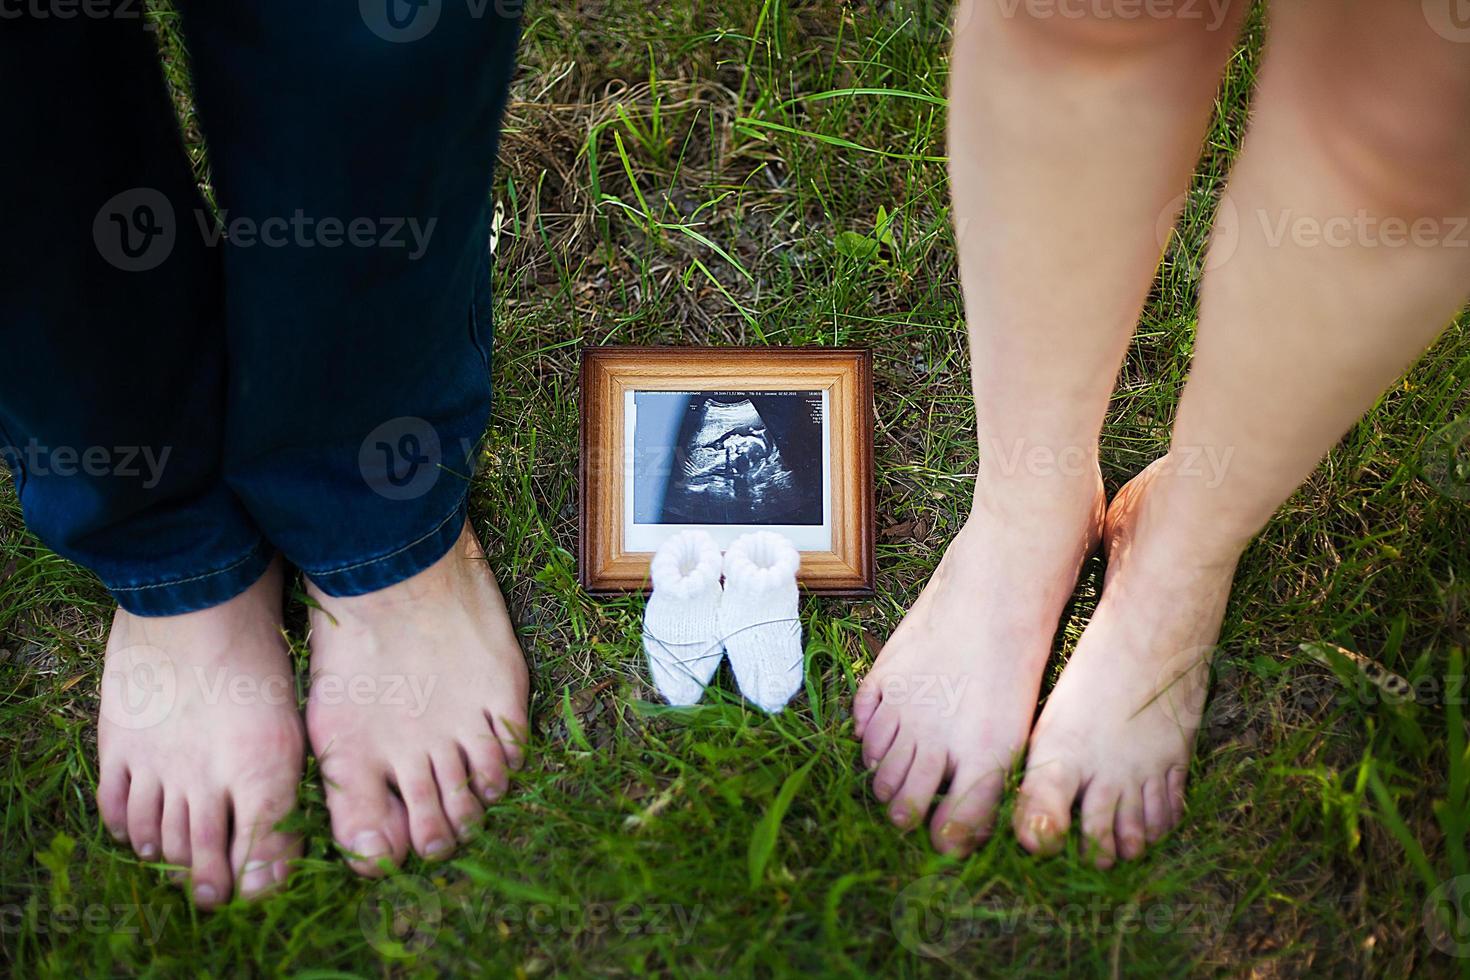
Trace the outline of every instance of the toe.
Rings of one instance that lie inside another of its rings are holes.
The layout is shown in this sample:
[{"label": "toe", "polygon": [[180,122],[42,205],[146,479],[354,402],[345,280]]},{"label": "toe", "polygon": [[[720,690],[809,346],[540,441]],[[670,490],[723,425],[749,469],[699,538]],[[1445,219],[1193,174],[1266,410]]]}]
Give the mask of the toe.
[{"label": "toe", "polygon": [[1097,868],[1104,869],[1112,867],[1117,857],[1117,846],[1114,831],[1121,792],[1119,788],[1103,783],[1091,783],[1083,795],[1080,812],[1084,857],[1091,860]]},{"label": "toe", "polygon": [[385,873],[384,865],[398,867],[406,856],[409,838],[406,812],[402,803],[389,788],[386,775],[376,766],[350,764],[345,762],[333,767],[336,771],[331,779],[324,778],[334,840],[354,872],[367,877],[379,877]]},{"label": "toe", "polygon": [[1071,811],[1080,783],[1080,775],[1075,765],[1061,760],[1029,764],[1020,790],[1013,818],[1014,831],[1024,848],[1035,854],[1051,855],[1060,850],[1071,822]]},{"label": "toe", "polygon": [[882,758],[877,767],[873,780],[873,793],[880,802],[886,803],[892,799],[904,783],[915,755],[915,744],[907,739],[897,739]]},{"label": "toe", "polygon": [[505,795],[508,789],[507,763],[499,741],[487,724],[482,730],[461,739],[459,744],[464,753],[470,786],[483,802],[491,803]]},{"label": "toe", "polygon": [[1142,792],[1144,820],[1146,839],[1149,844],[1157,843],[1174,823],[1167,797],[1166,775],[1159,775],[1145,781]]},{"label": "toe", "polygon": [[1131,782],[1122,789],[1117,808],[1114,831],[1118,854],[1123,860],[1135,860],[1143,854],[1146,844],[1143,787],[1136,782]]},{"label": "toe", "polygon": [[[191,854],[187,794],[181,790],[165,791],[161,822],[161,844],[163,860],[185,871],[191,866]],[[180,875],[178,880],[183,881],[187,873]]]},{"label": "toe", "polygon": [[125,766],[103,764],[97,791],[97,804],[102,822],[111,837],[119,843],[128,840],[128,821],[127,816],[129,781]]},{"label": "toe", "polygon": [[230,853],[230,863],[235,872],[238,891],[241,897],[251,899],[284,883],[288,874],[291,860],[301,853],[300,835],[277,828],[294,807],[294,788],[280,792],[272,793],[243,788],[235,800],[235,834]]},{"label": "toe", "polygon": [[906,778],[889,807],[889,816],[895,825],[906,830],[922,824],[933,804],[935,795],[945,775],[948,758],[947,753],[943,747],[921,746],[916,752]]},{"label": "toe", "polygon": [[523,708],[518,706],[501,710],[489,710],[486,714],[496,735],[500,742],[503,755],[511,769],[519,771],[523,766],[528,750],[528,742],[529,728]]},{"label": "toe", "polygon": [[455,835],[441,803],[439,787],[434,777],[430,760],[426,756],[420,759],[407,760],[395,766],[396,783],[408,813],[409,833],[415,851],[421,858],[433,860],[446,858],[452,853]]},{"label": "toe", "polygon": [[1185,788],[1187,773],[1185,767],[1174,767],[1168,771],[1166,779],[1167,791],[1166,795],[1173,824],[1177,824],[1183,818],[1185,806]]},{"label": "toe", "polygon": [[136,854],[145,861],[158,861],[161,856],[161,829],[163,794],[161,784],[156,778],[146,775],[134,774],[130,783],[127,800],[127,835]]},{"label": "toe", "polygon": [[962,764],[956,771],[946,795],[936,808],[931,824],[931,839],[936,849],[942,853],[963,856],[988,837],[993,826],[995,810],[1004,788],[1005,774],[1000,771]]},{"label": "toe", "polygon": [[866,730],[881,702],[881,685],[875,678],[874,674],[870,672],[860,685],[854,697],[852,709],[856,737],[863,739]]},{"label": "toe", "polygon": [[190,886],[196,906],[208,909],[228,900],[233,885],[228,856],[228,807],[223,793],[202,790],[189,797],[189,832],[191,859]]},{"label": "toe", "polygon": [[472,788],[465,761],[457,744],[450,743],[434,752],[431,757],[433,775],[438,785],[443,812],[460,840],[468,839],[478,828],[484,813],[483,806]]},{"label": "toe", "polygon": [[879,710],[870,720],[864,731],[862,755],[864,763],[868,770],[876,767],[889,751],[892,746],[900,728],[898,711]]}]

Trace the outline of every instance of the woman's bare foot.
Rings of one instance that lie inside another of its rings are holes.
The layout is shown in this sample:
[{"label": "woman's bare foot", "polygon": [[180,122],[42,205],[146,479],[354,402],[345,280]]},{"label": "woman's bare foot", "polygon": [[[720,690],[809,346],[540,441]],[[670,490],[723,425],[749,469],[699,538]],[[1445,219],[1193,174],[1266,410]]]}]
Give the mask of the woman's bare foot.
[{"label": "woman's bare foot", "polygon": [[502,796],[508,788],[508,769],[521,767],[527,726],[528,677],[525,662],[499,590],[474,531],[467,524],[457,545],[425,571],[379,592],[347,598],[328,597],[308,582],[308,591],[321,608],[311,612],[312,681],[307,710],[307,728],[322,771],[335,839],[356,872],[371,876],[381,873],[381,862],[402,863],[410,844],[421,857],[438,860],[450,855],[456,840],[472,833],[483,816],[483,805]]},{"label": "woman's bare foot", "polygon": [[1125,485],[1108,509],[1103,537],[1108,564],[1100,603],[1041,714],[1030,739],[1026,772],[1013,821],[1020,842],[1033,853],[1052,853],[1059,849],[1070,825],[1074,802],[1080,801],[1081,827],[1088,852],[1100,868],[1139,855],[1182,817],[1186,774],[1208,686],[1209,659],[1216,643],[1243,540],[1223,538],[1185,515],[1180,481],[1191,480],[1166,455]]},{"label": "woman's bare foot", "polygon": [[283,882],[300,848],[299,838],[274,828],[294,808],[303,762],[303,739],[291,666],[282,632],[282,570],[278,561],[247,592],[211,609],[170,617],[140,617],[117,611],[105,655],[99,726],[100,775],[97,801],[104,824],[118,841],[128,841],[142,860],[168,862],[188,869],[187,879],[196,904],[208,908],[229,900],[233,892],[250,898]]},{"label": "woman's bare foot", "polygon": [[854,715],[866,765],[876,768],[873,790],[895,824],[907,830],[923,821],[943,780],[949,779],[948,792],[933,814],[930,837],[940,851],[964,854],[988,836],[1007,773],[1024,743],[1035,713],[1040,680],[1063,609],[1075,585],[1083,561],[1096,545],[1105,503],[1100,477],[1093,462],[1070,475],[1007,481],[978,487],[972,512],[918,600],[892,636],[856,694]]}]

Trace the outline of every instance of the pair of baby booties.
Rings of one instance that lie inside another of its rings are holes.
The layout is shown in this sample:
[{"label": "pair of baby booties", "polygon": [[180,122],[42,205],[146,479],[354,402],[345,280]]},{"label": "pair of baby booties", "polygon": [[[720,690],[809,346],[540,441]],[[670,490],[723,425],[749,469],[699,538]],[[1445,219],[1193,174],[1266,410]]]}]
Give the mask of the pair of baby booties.
[{"label": "pair of baby booties", "polygon": [[800,557],[794,545],[782,535],[768,531],[751,532],[736,539],[722,556],[713,536],[702,530],[684,530],[665,541],[655,552],[649,571],[653,590],[646,607],[642,641],[654,684],[671,705],[697,704],[724,656],[728,656],[739,688],[745,698],[769,713],[780,712],[801,687],[804,673],[796,578]]}]

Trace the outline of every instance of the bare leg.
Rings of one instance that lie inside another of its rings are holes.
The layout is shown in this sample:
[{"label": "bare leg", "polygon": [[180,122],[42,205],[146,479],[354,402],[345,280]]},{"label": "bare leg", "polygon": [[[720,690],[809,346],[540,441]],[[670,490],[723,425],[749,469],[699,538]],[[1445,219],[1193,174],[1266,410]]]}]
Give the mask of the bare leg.
[{"label": "bare leg", "polygon": [[1015,829],[1033,852],[1057,848],[1078,799],[1083,829],[1102,864],[1135,856],[1180,818],[1190,751],[1202,706],[1208,655],[1216,641],[1236,563],[1245,545],[1348,427],[1441,330],[1464,299],[1470,280],[1470,240],[1462,227],[1470,205],[1470,49],[1432,32],[1418,5],[1359,1],[1329,5],[1279,2],[1251,131],[1228,191],[1241,232],[1233,254],[1216,253],[1205,281],[1197,358],[1180,406],[1170,452],[1126,487],[1107,513],[1109,567],[1102,600],[1035,728]]},{"label": "bare leg", "polygon": [[1099,429],[1128,337],[1136,324],[1159,253],[1157,219],[1185,188],[1239,16],[1219,25],[1192,18],[1032,18],[1023,4],[1008,16],[1002,4],[966,0],[957,14],[950,122],[950,157],[961,275],[965,291],[981,453],[973,510],[928,585],[861,686],[853,707],[865,761],[876,768],[875,793],[901,828],[922,823],[943,780],[951,787],[932,818],[933,840],[941,850],[964,852],[988,833],[1006,773],[1025,741],[1059,614],[1099,533],[1104,503],[1096,453]]}]

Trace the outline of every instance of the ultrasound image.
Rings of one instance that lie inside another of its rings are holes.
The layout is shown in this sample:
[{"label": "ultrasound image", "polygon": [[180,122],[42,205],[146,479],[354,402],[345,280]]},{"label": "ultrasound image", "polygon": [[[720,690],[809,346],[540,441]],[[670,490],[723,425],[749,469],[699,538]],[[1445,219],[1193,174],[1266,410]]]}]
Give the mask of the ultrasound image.
[{"label": "ultrasound image", "polygon": [[634,437],[634,512],[638,523],[681,524],[821,525],[823,520],[822,407],[821,392],[635,392],[637,412]]}]

